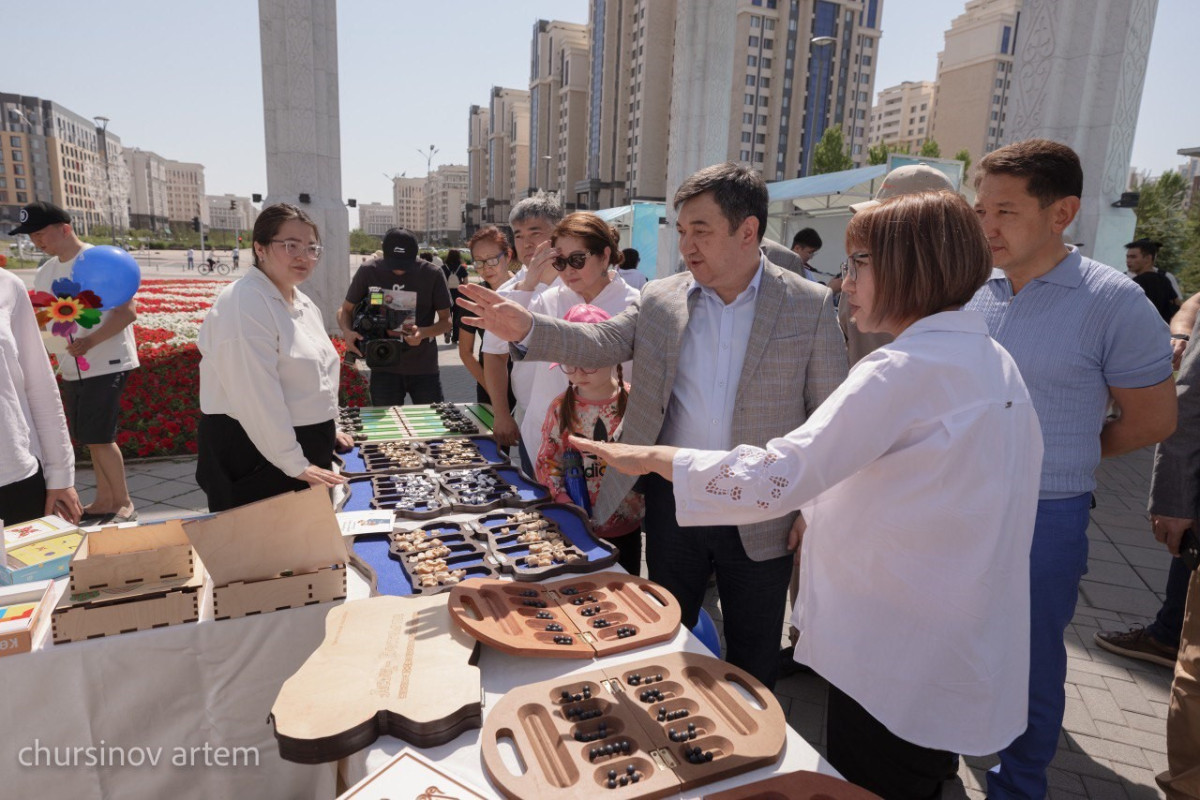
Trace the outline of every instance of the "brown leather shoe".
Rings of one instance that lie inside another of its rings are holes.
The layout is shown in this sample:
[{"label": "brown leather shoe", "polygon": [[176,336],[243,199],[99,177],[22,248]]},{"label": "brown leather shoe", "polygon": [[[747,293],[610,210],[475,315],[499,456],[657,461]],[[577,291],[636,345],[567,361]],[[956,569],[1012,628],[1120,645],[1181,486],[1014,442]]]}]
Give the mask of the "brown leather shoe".
[{"label": "brown leather shoe", "polygon": [[1163,666],[1173,668],[1178,657],[1178,647],[1171,647],[1156,640],[1148,634],[1143,626],[1135,626],[1126,631],[1101,631],[1094,634],[1094,642],[1103,649],[1120,655],[1153,663]]}]

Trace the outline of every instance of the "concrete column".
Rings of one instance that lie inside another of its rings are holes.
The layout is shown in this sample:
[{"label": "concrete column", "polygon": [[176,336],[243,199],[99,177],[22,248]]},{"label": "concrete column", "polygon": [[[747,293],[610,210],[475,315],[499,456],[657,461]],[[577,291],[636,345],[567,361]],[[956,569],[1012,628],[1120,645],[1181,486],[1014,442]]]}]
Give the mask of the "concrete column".
[{"label": "concrete column", "polygon": [[730,100],[735,70],[731,68],[735,50],[737,0],[709,0],[705,2],[680,2],[676,4],[676,13],[670,120],[668,142],[666,197],[668,222],[660,243],[657,262],[657,273],[660,277],[674,273],[678,263],[678,240],[674,226],[676,215],[672,207],[672,198],[681,183],[700,168],[728,160]]},{"label": "concrete column", "polygon": [[1081,212],[1066,234],[1069,240],[1082,243],[1082,253],[1124,271],[1124,243],[1132,239],[1136,219],[1132,210],[1111,208],[1127,186],[1132,148],[1158,0],[1023,0],[1013,74],[1014,80],[1005,128],[1006,143],[1032,138],[1047,138],[1068,144],[1079,154],[1085,171]]},{"label": "concrete column", "polygon": [[[300,288],[320,307],[327,330],[337,331],[336,313],[349,282],[348,214],[342,197],[336,16],[336,0],[259,0],[260,27],[268,191],[264,205],[286,202],[301,206],[317,222],[325,252],[312,277]],[[300,203],[301,193],[309,195],[309,204]]]}]

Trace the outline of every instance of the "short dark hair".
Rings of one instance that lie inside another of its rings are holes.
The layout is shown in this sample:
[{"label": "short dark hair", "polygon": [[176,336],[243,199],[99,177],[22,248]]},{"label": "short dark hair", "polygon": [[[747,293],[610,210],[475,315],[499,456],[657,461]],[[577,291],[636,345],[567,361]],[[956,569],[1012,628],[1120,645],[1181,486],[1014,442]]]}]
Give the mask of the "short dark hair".
[{"label": "short dark hair", "polygon": [[881,318],[893,322],[919,319],[949,308],[965,305],[988,279],[992,270],[992,258],[985,234],[978,217],[962,196],[954,192],[943,190],[900,195],[858,212],[850,219],[846,231],[846,252],[862,247],[870,254],[876,301]]},{"label": "short dark hair", "polygon": [[640,262],[640,253],[634,248],[627,248],[622,250],[623,260],[622,269],[637,269]]},{"label": "short dark hair", "polygon": [[756,172],[733,162],[727,162],[703,168],[686,179],[674,195],[673,206],[677,212],[685,202],[710,191],[729,224],[731,234],[748,218],[753,216],[758,222],[757,238],[761,241],[765,232],[769,197],[766,185]]},{"label": "short dark hair", "polygon": [[1141,237],[1124,245],[1125,249],[1138,249],[1144,253],[1152,257],[1156,257],[1162,245],[1158,242],[1145,237]]},{"label": "short dark hair", "polygon": [[457,249],[451,248],[448,252],[446,257],[444,260],[444,264],[451,269],[455,269],[459,267],[463,261],[460,253]]},{"label": "short dark hair", "polygon": [[[252,241],[267,248],[276,237],[281,227],[289,221],[299,221],[307,225],[311,228],[318,243],[321,239],[319,230],[315,222],[309,217],[305,211],[294,205],[286,203],[280,203],[265,207],[256,219],[252,234]],[[260,267],[258,256],[254,251],[253,256],[253,263],[255,267]]]},{"label": "short dark hair", "polygon": [[817,232],[811,228],[804,228],[794,235],[791,246],[793,249],[799,245],[801,245],[819,250],[823,245],[822,240]]},{"label": "short dark hair", "polygon": [[1082,197],[1083,173],[1078,155],[1069,146],[1046,139],[1028,139],[998,149],[983,157],[977,166],[974,188],[978,188],[984,176],[992,174],[1010,175],[1027,179],[1027,192],[1038,200],[1043,209],[1063,197]]}]

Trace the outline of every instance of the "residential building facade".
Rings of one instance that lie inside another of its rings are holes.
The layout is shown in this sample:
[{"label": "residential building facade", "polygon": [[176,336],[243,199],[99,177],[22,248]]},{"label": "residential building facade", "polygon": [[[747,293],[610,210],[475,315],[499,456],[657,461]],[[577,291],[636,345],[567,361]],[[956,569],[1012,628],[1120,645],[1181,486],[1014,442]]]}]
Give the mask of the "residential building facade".
[{"label": "residential building facade", "polygon": [[[582,179],[586,160],[587,96],[589,68],[589,50],[586,24],[539,20],[534,26],[531,51],[529,168],[532,188],[561,193]],[[571,200],[566,198],[568,207],[573,207]]]},{"label": "residential building facade", "polygon": [[217,196],[205,196],[208,210],[208,224],[211,230],[238,232],[252,232],[258,213],[250,198],[231,194]]},{"label": "residential building facade", "polygon": [[1021,0],[968,0],[963,14],[954,19],[945,34],[945,47],[938,57],[937,85],[930,137],[937,141],[944,156],[966,149],[974,163],[1003,143],[1015,52],[1022,4]]},{"label": "residential building facade", "polygon": [[425,204],[425,190],[427,178],[412,178],[401,176],[393,179],[393,203],[395,224],[417,234],[419,239],[424,237],[426,225]]},{"label": "residential building facade", "polygon": [[489,158],[490,109],[473,104],[469,109],[468,128],[468,186],[465,207],[465,236],[469,239],[483,225],[483,209],[488,196],[489,170]]},{"label": "residential building facade", "polygon": [[192,218],[199,217],[204,224],[209,224],[209,208],[206,200],[204,170],[204,166],[196,163],[166,160],[168,221],[172,227],[185,227],[191,224]]},{"label": "residential building facade", "polygon": [[898,85],[886,88],[879,92],[876,104],[871,110],[868,142],[870,146],[884,144],[895,147],[904,152],[917,153],[929,137],[932,118],[936,84],[931,81],[905,81]]},{"label": "residential building facade", "polygon": [[465,220],[464,215],[469,186],[469,165],[441,165],[430,176],[427,199],[430,222],[430,238],[435,242],[457,245],[463,242]]},{"label": "residential building facade", "polygon": [[484,203],[483,222],[507,224],[509,212],[515,202],[526,195],[531,185],[529,170],[530,128],[530,94],[528,90],[493,87],[489,107],[488,165],[489,169],[487,199],[492,202]]},{"label": "residential building facade", "polygon": [[359,227],[366,234],[382,238],[389,229],[398,225],[395,206],[376,203],[358,203]]},{"label": "residential building facade", "polygon": [[167,228],[169,224],[167,174],[167,160],[156,153],[136,148],[127,148],[122,152],[129,179],[128,213],[131,228],[159,232]]}]

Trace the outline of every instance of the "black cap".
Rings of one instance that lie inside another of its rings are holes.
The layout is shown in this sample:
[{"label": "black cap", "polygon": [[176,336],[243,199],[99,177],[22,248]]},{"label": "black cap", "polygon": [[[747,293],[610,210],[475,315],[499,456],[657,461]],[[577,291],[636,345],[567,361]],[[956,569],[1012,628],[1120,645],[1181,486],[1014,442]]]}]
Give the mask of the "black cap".
[{"label": "black cap", "polygon": [[390,266],[402,266],[414,263],[417,259],[418,248],[416,239],[411,232],[402,228],[390,228],[384,236],[382,246],[384,263]]},{"label": "black cap", "polygon": [[47,201],[40,201],[23,207],[20,213],[20,224],[17,228],[10,231],[8,235],[27,234],[34,233],[52,224],[70,223],[70,217],[63,209]]},{"label": "black cap", "polygon": [[1124,245],[1125,248],[1137,248],[1151,255],[1156,255],[1161,247],[1161,243],[1145,237],[1130,242]]}]

